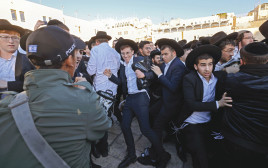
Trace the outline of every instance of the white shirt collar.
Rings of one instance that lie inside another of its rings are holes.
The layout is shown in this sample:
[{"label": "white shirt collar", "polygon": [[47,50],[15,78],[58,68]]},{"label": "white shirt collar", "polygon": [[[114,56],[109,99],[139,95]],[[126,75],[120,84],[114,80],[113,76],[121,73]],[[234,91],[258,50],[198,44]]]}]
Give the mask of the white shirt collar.
[{"label": "white shirt collar", "polygon": [[213,73],[212,72],[211,77],[209,81],[210,82],[207,82],[207,80],[197,71],[198,74],[202,81],[206,81],[207,83],[209,83],[213,81],[214,81],[215,77]]},{"label": "white shirt collar", "polygon": [[169,62],[164,64],[166,65],[166,66],[171,64],[174,59],[176,58],[176,56]]},{"label": "white shirt collar", "polygon": [[[11,55],[10,59],[7,60],[10,60],[17,57],[18,50],[17,52],[17,50]],[[2,59],[4,59],[3,57]],[[0,58],[1,58],[1,57],[0,56]]]},{"label": "white shirt collar", "polygon": [[124,60],[123,64],[124,66],[128,66],[126,65],[131,64],[133,63],[133,59],[134,55],[133,55],[129,62],[130,63],[127,64]]}]

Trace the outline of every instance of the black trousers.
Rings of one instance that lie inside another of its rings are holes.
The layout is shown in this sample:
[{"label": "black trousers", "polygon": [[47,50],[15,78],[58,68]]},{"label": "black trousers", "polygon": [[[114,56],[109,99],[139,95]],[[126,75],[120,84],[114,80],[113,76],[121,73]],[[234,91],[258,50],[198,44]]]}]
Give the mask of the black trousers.
[{"label": "black trousers", "polygon": [[226,139],[224,139],[223,144],[222,143],[223,147],[225,156],[224,157],[225,161],[224,163],[226,164],[225,167],[232,168],[268,168],[268,155],[262,154],[255,151],[250,150],[245,148],[230,141]]},{"label": "black trousers", "polygon": [[134,116],[137,118],[142,134],[155,146],[155,150],[158,156],[161,156],[163,153],[163,147],[157,135],[151,128],[149,122],[149,100],[148,96],[146,92],[142,92],[140,93],[132,94],[128,95],[123,111],[123,113],[121,127],[127,147],[128,154],[131,155],[136,155],[136,153],[133,135],[131,129],[131,123]]},{"label": "black trousers", "polygon": [[208,124],[206,123],[204,124],[190,124],[183,128],[181,136],[182,136],[182,142],[186,152],[190,153],[191,156],[193,161],[193,167],[196,168],[208,168],[209,166],[208,152],[210,147],[209,141],[209,137]]}]

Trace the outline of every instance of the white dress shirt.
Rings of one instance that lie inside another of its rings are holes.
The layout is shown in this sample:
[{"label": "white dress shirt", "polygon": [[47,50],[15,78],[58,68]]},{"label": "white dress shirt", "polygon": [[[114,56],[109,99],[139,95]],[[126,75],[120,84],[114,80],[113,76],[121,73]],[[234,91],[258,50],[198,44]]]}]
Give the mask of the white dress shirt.
[{"label": "white dress shirt", "polygon": [[93,84],[95,87],[96,91],[100,90],[105,91],[109,89],[113,92],[113,96],[117,94],[117,85],[107,79],[109,78],[103,74],[104,70],[106,69],[110,69],[112,73],[116,76],[118,71],[120,67],[120,55],[112,48],[107,44],[109,43],[101,43],[101,44],[92,48],[90,58],[88,62],[87,71],[91,76],[95,74],[96,75],[93,80]]},{"label": "white dress shirt", "polygon": [[146,90],[145,89],[139,90],[138,91],[137,82],[137,78],[135,73],[132,68],[133,60],[134,56],[132,56],[132,58],[130,60],[128,64],[127,65],[124,61],[125,71],[125,73],[127,80],[128,94],[135,94],[141,92],[146,92]]},{"label": "white dress shirt", "polygon": [[[172,60],[165,64],[164,73],[165,76],[168,70],[170,65],[176,57],[175,56]],[[162,75],[164,74],[160,74],[159,73],[158,78]]]},{"label": "white dress shirt", "polygon": [[0,80],[11,81],[15,81],[15,66],[16,62],[17,54],[18,51],[16,50],[12,55],[10,59],[6,60],[6,59],[0,57]]},{"label": "white dress shirt", "polygon": [[[202,81],[203,85],[203,98],[202,102],[210,102],[215,101],[215,89],[217,81],[217,79],[212,73],[211,78],[208,83],[207,80],[197,72]],[[195,111],[184,121],[192,124],[205,123],[209,122],[211,119],[211,112],[209,111]],[[216,101],[217,107],[218,109],[218,105]]]}]

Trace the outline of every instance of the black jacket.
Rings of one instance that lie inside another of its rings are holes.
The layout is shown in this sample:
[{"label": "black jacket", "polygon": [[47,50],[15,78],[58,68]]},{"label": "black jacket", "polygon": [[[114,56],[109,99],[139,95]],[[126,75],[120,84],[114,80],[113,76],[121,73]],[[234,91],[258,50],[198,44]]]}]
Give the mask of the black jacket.
[{"label": "black jacket", "polygon": [[[192,71],[183,77],[183,94],[184,98],[183,107],[178,119],[178,125],[180,125],[195,111],[210,111],[214,112],[218,110],[217,109],[216,101],[210,102],[202,102],[203,98],[203,83],[199,76],[198,77],[197,71]],[[216,78],[218,79],[217,82],[215,92],[215,100],[220,100],[224,92],[224,83],[226,76],[226,72],[220,71],[214,71],[213,73]]]},{"label": "black jacket", "polygon": [[[182,80],[185,73],[186,68],[177,56],[171,63],[165,75],[164,74],[160,76],[158,80],[162,87],[162,100],[164,108],[167,114],[168,113],[178,116],[177,114],[174,114],[179,112],[181,108],[183,98],[182,89]],[[165,65],[166,64],[162,64],[160,68],[163,73],[164,73]]]},{"label": "black jacket", "polygon": [[15,66],[15,81],[8,82],[8,91],[12,91],[21,92],[23,91],[24,75],[27,72],[31,70],[34,70],[35,68],[31,63],[27,57],[23,54],[19,52],[18,51]]},{"label": "black jacket", "polygon": [[[112,76],[108,79],[119,86],[120,85],[121,85],[124,99],[125,99],[128,93],[127,82],[127,80],[125,72],[125,67],[121,62],[119,71],[119,75],[117,78],[116,76],[112,74]],[[133,55],[133,64],[140,61],[144,59],[144,57],[142,56],[134,57]],[[151,75],[146,75],[148,74],[146,73],[145,72],[146,79],[151,80],[153,77],[152,78],[151,73],[147,73],[150,74]],[[148,87],[146,88],[145,88],[149,93],[149,87]],[[134,70],[132,66],[133,71]]]},{"label": "black jacket", "polygon": [[75,71],[74,75],[72,79],[75,80],[76,77],[81,77],[81,74],[85,79],[86,77],[86,79],[92,86],[93,82],[91,76],[88,74],[87,69],[87,65],[86,67],[88,60],[87,61],[85,57],[83,57],[78,66],[76,70]]},{"label": "black jacket", "polygon": [[225,108],[223,119],[223,133],[224,137],[234,143],[243,147],[257,152],[264,153],[268,154],[268,64],[264,65],[242,65],[239,72],[234,74],[228,74],[226,82],[226,88],[228,95],[232,97],[233,101],[232,108]]}]

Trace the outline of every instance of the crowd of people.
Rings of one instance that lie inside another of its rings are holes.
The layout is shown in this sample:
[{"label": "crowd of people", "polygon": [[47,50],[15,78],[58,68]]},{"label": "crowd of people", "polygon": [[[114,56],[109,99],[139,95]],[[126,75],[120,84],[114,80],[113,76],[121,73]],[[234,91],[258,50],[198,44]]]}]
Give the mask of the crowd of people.
[{"label": "crowd of people", "polygon": [[[75,35],[71,35],[68,26],[56,19],[50,20],[47,24],[39,20],[32,31],[13,25],[4,19],[0,19],[0,154],[0,167],[10,168],[21,167],[87,167],[98,168],[102,166],[93,163],[92,158],[107,157],[109,153],[108,146],[108,131],[113,123],[120,123],[127,149],[125,156],[117,168],[125,168],[137,161],[144,165],[149,165],[159,168],[166,168],[172,155],[163,147],[164,139],[175,139],[174,147],[177,151],[177,158],[183,162],[187,161],[186,153],[190,154],[194,168],[268,168],[268,162],[268,20],[258,28],[265,39],[259,42],[255,40],[252,32],[245,30],[228,34],[222,31],[218,32],[210,37],[201,37],[197,40],[189,41],[185,40],[177,41],[166,38],[159,39],[154,43],[147,41],[136,42],[122,37],[113,41],[111,47],[108,42],[113,38],[104,31],[99,31],[92,38],[85,42]],[[137,119],[141,132],[151,143],[137,158],[134,140],[131,129],[131,124],[134,117]]]}]

